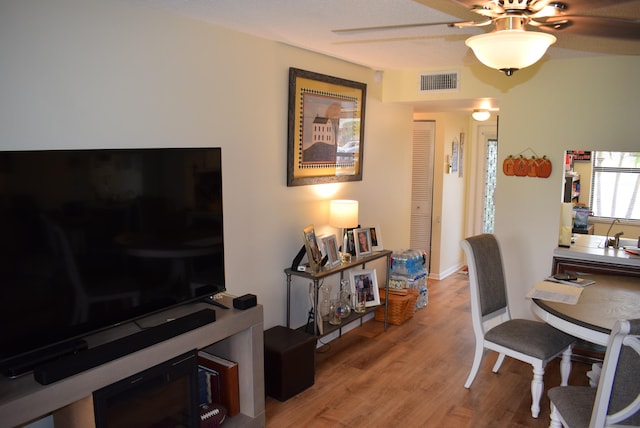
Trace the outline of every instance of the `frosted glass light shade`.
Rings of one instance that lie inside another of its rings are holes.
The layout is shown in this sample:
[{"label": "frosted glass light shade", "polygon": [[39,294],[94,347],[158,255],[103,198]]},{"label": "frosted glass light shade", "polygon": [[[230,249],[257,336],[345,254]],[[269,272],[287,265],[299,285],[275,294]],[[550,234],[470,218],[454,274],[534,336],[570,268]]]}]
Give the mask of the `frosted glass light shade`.
[{"label": "frosted glass light shade", "polygon": [[354,200],[331,200],[329,210],[329,224],[334,227],[339,228],[352,228],[358,226],[358,201]]},{"label": "frosted glass light shade", "polygon": [[548,47],[556,41],[556,37],[546,33],[519,30],[504,30],[473,36],[466,40],[465,44],[471,48],[479,61],[489,67],[503,71],[510,76],[515,71],[530,66],[539,60],[545,53]]},{"label": "frosted glass light shade", "polygon": [[490,111],[481,109],[477,109],[472,112],[472,116],[474,120],[479,121],[485,121],[489,119],[491,115]]}]

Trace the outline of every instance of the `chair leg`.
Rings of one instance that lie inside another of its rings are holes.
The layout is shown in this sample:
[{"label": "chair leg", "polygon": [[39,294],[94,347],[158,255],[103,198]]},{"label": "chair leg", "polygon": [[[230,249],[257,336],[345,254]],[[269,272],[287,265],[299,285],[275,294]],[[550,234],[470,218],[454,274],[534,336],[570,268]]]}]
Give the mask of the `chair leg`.
[{"label": "chair leg", "polygon": [[550,424],[550,428],[562,428],[562,423],[557,411],[556,407],[551,402],[550,405],[551,409],[550,416],[551,421]]},{"label": "chair leg", "polygon": [[533,418],[538,418],[540,411],[540,402],[542,394],[544,387],[543,379],[544,373],[544,367],[537,367],[533,366],[533,378],[531,384],[531,390],[532,400],[531,411]]},{"label": "chair leg", "polygon": [[505,354],[501,353],[500,352],[492,370],[496,374],[499,370],[505,358]]},{"label": "chair leg", "polygon": [[473,382],[477,374],[483,358],[484,349],[483,342],[476,340],[476,346],[475,350],[474,359],[471,370],[465,383],[464,387],[468,389]]},{"label": "chair leg", "polygon": [[560,366],[561,378],[561,386],[568,386],[568,381],[572,366],[571,360],[572,348],[572,344],[563,352]]}]

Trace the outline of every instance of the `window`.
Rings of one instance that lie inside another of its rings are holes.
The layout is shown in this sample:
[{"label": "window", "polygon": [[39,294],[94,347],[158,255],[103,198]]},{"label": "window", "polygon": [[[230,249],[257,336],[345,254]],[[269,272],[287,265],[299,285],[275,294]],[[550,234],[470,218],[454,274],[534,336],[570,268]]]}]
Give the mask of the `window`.
[{"label": "window", "polygon": [[638,194],[640,190],[640,153],[634,152],[610,152],[598,151],[593,153],[593,165],[591,191],[591,208],[595,217],[604,217],[634,220],[640,220],[640,203],[638,203]]},{"label": "window", "polygon": [[483,233],[494,233],[495,211],[495,204],[494,197],[497,179],[498,145],[497,139],[488,139],[487,142],[486,152],[485,187],[484,201],[483,220]]}]

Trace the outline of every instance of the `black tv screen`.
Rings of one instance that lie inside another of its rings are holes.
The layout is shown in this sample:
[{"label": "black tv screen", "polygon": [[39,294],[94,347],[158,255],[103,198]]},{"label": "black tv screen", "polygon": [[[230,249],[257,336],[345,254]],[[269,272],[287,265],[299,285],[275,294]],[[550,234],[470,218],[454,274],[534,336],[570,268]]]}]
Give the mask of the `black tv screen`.
[{"label": "black tv screen", "polygon": [[0,294],[0,365],[37,350],[47,351],[51,345],[59,345],[108,327],[171,307],[208,296],[225,289],[222,196],[221,148],[160,148],[158,149],[7,151],[0,152]]}]

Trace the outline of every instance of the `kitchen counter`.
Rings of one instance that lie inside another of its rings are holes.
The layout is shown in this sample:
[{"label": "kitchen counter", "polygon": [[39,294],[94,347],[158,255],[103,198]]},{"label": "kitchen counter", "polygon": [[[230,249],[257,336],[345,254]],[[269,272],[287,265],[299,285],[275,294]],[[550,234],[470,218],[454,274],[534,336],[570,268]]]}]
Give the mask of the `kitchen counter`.
[{"label": "kitchen counter", "polygon": [[[570,270],[588,271],[594,273],[611,273],[630,274],[633,276],[640,276],[640,256],[633,255],[625,252],[623,248],[618,249],[609,247],[603,245],[606,240],[606,236],[577,234],[573,236],[572,243],[570,248],[557,247],[554,251],[553,255],[554,262],[552,271],[555,273]],[[620,239],[621,245],[626,246],[635,247],[637,243],[636,239]]]}]

